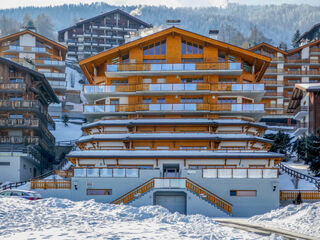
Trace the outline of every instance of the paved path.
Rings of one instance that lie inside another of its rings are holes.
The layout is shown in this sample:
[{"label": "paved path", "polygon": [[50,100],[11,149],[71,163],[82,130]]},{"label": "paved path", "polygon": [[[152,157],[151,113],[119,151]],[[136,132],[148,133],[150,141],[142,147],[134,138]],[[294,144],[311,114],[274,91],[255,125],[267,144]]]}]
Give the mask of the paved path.
[{"label": "paved path", "polygon": [[235,228],[249,232],[251,232],[264,236],[270,236],[271,234],[275,234],[281,236],[282,236],[286,239],[294,240],[298,239],[309,240],[317,240],[318,238],[298,233],[295,233],[291,231],[278,228],[264,226],[257,224],[249,222],[248,223],[247,219],[227,218],[219,219],[215,219],[219,224],[223,226]]}]

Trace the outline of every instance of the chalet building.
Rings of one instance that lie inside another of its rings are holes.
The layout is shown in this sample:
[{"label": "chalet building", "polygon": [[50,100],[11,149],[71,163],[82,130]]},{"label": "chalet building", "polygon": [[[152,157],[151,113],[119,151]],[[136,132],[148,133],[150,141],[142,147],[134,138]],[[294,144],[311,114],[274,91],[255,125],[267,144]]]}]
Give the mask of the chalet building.
[{"label": "chalet building", "polygon": [[291,111],[287,111],[290,100],[292,96],[295,84],[304,83],[316,83],[320,82],[320,40],[318,40],[294,49],[284,51],[266,43],[262,43],[250,49],[251,51],[271,58],[271,62],[263,77],[262,83],[265,83],[265,94],[262,99],[261,103],[265,104],[265,114],[262,119],[263,122],[269,122],[270,124],[274,124],[278,123],[286,125],[295,123],[295,119]]},{"label": "chalet building", "polygon": [[60,103],[52,88],[44,75],[38,72],[7,59],[0,57],[0,136],[0,182],[9,181],[15,182],[27,180],[40,174],[54,159],[54,152],[55,138],[47,128],[55,129],[55,124],[48,112],[48,105],[51,103]]},{"label": "chalet building", "polygon": [[36,33],[34,28],[27,28],[25,30],[0,38],[0,56],[35,70],[41,73],[43,73],[61,102],[50,105],[49,110],[50,115],[54,118],[61,118],[63,107],[63,102],[66,98],[67,83],[66,82],[65,67],[66,47],[43,36]]},{"label": "chalet building", "polygon": [[[279,181],[277,164],[283,159],[283,155],[267,151],[273,142],[262,137],[267,126],[255,122],[265,114],[264,107],[260,102],[264,94],[264,85],[260,82],[270,62],[270,58],[200,35],[174,27],[164,30],[128,43],[83,60],[79,64],[91,85],[84,86],[84,94],[88,101],[84,108],[84,114],[89,122],[81,128],[85,134],[77,143],[79,150],[71,152],[67,157],[75,166],[71,180],[61,180],[57,183],[60,189],[44,190],[41,180],[32,182],[32,187],[45,196],[62,196],[77,200],[85,200],[93,198],[97,201],[119,204],[129,204],[134,206],[153,205],[162,205],[170,210],[186,214],[202,214],[219,217],[232,216],[249,216],[266,212],[279,206]],[[68,193],[62,189],[71,189]]]},{"label": "chalet building", "polygon": [[320,83],[312,83],[308,84],[296,84],[290,101],[288,107],[288,112],[293,113],[294,117],[298,122],[296,131],[294,132],[295,136],[299,137],[300,136],[307,135],[310,133],[314,134],[318,134],[317,130],[320,130]]},{"label": "chalet building", "polygon": [[308,31],[307,31],[302,34],[296,41],[296,43],[299,45],[297,46],[302,46],[314,41],[319,40],[320,40],[320,23],[313,25]]},{"label": "chalet building", "polygon": [[146,23],[117,8],[116,10],[111,11],[89,19],[80,21],[73,26],[62,30],[58,32],[58,41],[62,42],[68,46],[68,59],[80,60],[102,52],[110,48],[118,46],[125,42],[125,35],[127,35],[131,32],[136,32],[141,29],[153,27],[151,25]]}]

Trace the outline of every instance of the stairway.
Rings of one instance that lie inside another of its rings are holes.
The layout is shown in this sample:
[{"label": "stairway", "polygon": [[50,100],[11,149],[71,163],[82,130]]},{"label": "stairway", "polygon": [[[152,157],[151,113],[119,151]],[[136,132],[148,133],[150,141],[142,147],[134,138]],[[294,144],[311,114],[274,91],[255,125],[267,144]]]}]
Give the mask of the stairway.
[{"label": "stairway", "polygon": [[[187,178],[179,178],[181,180],[185,181],[184,189],[192,193],[197,195],[197,196],[211,205],[217,208],[225,213],[230,216],[232,215],[232,204],[223,199],[196,183]],[[156,182],[163,180],[167,183],[170,181],[170,178],[152,178],[141,185],[135,188],[129,192],[111,202],[113,204],[126,204],[131,202],[141,197],[148,192],[154,189],[163,189],[167,188],[171,189],[175,187],[163,185],[161,187],[157,186]],[[173,178],[176,182],[177,178]]]}]

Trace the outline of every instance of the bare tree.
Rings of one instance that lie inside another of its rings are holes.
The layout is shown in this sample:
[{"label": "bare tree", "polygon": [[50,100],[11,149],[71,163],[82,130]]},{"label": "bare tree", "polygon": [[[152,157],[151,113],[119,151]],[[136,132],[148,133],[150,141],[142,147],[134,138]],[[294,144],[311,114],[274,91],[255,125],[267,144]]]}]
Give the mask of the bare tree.
[{"label": "bare tree", "polygon": [[3,36],[11,34],[19,31],[19,25],[17,21],[13,19],[9,18],[3,14],[0,18],[0,25],[1,35]]},{"label": "bare tree", "polygon": [[41,14],[39,15],[38,15],[35,21],[35,25],[37,29],[37,32],[42,35],[46,37],[54,40],[55,38],[54,29],[55,25],[51,19],[50,17],[45,14]]}]

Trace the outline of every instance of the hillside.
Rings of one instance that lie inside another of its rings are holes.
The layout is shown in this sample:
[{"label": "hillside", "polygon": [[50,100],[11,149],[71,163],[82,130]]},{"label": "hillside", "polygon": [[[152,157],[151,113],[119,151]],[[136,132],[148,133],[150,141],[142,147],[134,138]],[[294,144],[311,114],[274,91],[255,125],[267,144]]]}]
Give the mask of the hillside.
[{"label": "hillside", "polygon": [[225,8],[208,7],[206,8],[170,8],[163,6],[158,7],[148,6],[141,7],[123,6],[119,7],[109,5],[105,3],[97,3],[93,4],[67,5],[52,7],[36,8],[30,7],[13,9],[1,10],[0,15],[4,14],[8,17],[21,21],[25,13],[35,16],[44,13],[50,17],[55,24],[55,31],[71,26],[73,21],[81,18],[86,19],[105,12],[118,8],[130,13],[134,10],[139,10],[133,12],[138,13],[138,17],[143,20],[156,26],[164,25],[166,19],[180,19],[182,22],[181,27],[197,33],[207,35],[209,29],[220,29],[220,30],[233,28],[235,32],[239,31],[244,37],[248,37],[252,28],[256,25],[259,30],[276,45],[283,41],[290,45],[293,34],[298,29],[302,32],[307,30],[316,23],[320,22],[320,7],[305,5],[294,5],[288,4],[278,5],[252,6],[236,4],[230,4]]}]

